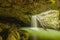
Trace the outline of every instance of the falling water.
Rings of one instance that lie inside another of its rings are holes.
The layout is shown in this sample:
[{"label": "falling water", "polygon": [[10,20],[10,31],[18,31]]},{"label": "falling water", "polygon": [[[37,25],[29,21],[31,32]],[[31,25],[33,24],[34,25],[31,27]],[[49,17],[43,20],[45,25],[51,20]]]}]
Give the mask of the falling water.
[{"label": "falling water", "polygon": [[34,15],[33,17],[32,15],[31,22],[32,27],[37,27],[37,22],[36,15]]},{"label": "falling water", "polygon": [[41,26],[44,28],[44,24],[43,26],[44,23],[41,16],[35,15],[33,15],[31,21],[31,26],[34,27],[35,30],[39,30],[37,29],[39,25],[38,24],[39,21],[40,25]]}]

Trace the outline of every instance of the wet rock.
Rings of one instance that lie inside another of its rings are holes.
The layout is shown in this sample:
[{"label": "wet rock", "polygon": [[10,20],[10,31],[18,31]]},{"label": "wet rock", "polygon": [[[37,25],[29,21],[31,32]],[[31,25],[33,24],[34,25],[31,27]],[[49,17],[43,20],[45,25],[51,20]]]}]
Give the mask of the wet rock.
[{"label": "wet rock", "polygon": [[38,20],[42,27],[47,28],[56,29],[60,29],[60,25],[59,27],[60,23],[59,16],[59,11],[57,10],[48,10],[50,11],[43,12],[40,14],[36,15],[36,19]]}]

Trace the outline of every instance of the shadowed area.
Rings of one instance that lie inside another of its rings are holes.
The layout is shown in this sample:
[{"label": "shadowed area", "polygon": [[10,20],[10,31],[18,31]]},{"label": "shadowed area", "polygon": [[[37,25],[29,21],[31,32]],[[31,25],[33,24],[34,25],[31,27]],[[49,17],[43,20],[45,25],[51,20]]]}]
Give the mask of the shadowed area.
[{"label": "shadowed area", "polygon": [[25,23],[16,18],[12,17],[8,16],[10,17],[1,16],[0,14],[0,22],[3,23],[7,23],[12,25],[13,24],[14,24],[21,27],[27,26],[31,26],[29,25],[28,25]]}]

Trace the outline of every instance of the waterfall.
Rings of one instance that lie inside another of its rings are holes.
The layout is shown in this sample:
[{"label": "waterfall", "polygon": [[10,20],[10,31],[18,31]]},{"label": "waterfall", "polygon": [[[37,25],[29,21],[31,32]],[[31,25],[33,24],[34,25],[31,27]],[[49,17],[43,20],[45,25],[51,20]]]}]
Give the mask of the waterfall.
[{"label": "waterfall", "polygon": [[33,17],[32,15],[31,22],[31,26],[33,27],[37,27],[37,22],[36,15],[34,15]]},{"label": "waterfall", "polygon": [[[44,23],[41,16],[37,15],[33,15],[31,19],[31,26],[35,28],[39,28],[37,27],[39,26],[38,23],[39,21],[40,27],[41,25],[44,29],[44,24],[43,26]],[[35,30],[36,30],[37,29],[35,29]]]},{"label": "waterfall", "polygon": [[31,29],[34,30],[38,31],[37,21],[36,16],[35,14],[33,17],[32,15],[31,22],[31,27],[32,25]]}]

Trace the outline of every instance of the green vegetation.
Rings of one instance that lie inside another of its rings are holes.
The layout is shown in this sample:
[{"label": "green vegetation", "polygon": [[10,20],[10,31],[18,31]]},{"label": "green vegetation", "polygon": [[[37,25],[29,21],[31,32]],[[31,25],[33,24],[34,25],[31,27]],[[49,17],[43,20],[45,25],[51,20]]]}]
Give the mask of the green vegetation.
[{"label": "green vegetation", "polygon": [[[10,35],[8,35],[8,39],[7,40],[16,40],[17,39],[18,40],[19,39],[20,40],[19,36],[18,35],[20,35],[17,30],[18,30],[17,28],[19,28],[19,27],[23,27],[23,26],[26,27],[26,26],[30,26],[31,23],[31,17],[32,15],[39,14],[40,13],[48,10],[55,9],[55,10],[59,10],[60,11],[60,0],[0,0],[0,36],[1,36],[2,33],[5,33],[7,31],[3,32],[4,30],[8,29],[8,31],[10,31],[11,32]],[[4,36],[2,35],[3,37],[0,37],[0,40],[4,39]],[[15,39],[15,37],[17,33],[17,38]],[[16,32],[16,34],[14,32]],[[13,34],[15,34],[15,36]],[[39,32],[39,33],[41,33]],[[5,36],[7,36],[5,35]],[[17,29],[17,30],[16,29]],[[17,31],[17,32],[16,31]],[[33,33],[33,32],[32,32]],[[7,33],[8,34],[8,33]],[[11,37],[11,38],[10,38]]]},{"label": "green vegetation", "polygon": [[[60,31],[58,31],[50,29],[45,30],[41,28],[36,28],[40,30],[34,30],[30,28],[22,28],[22,30],[26,31],[30,34],[28,35],[34,37],[34,35],[37,39],[38,40],[60,40],[59,36],[60,38]],[[28,38],[29,38],[29,37],[28,36]]]}]

